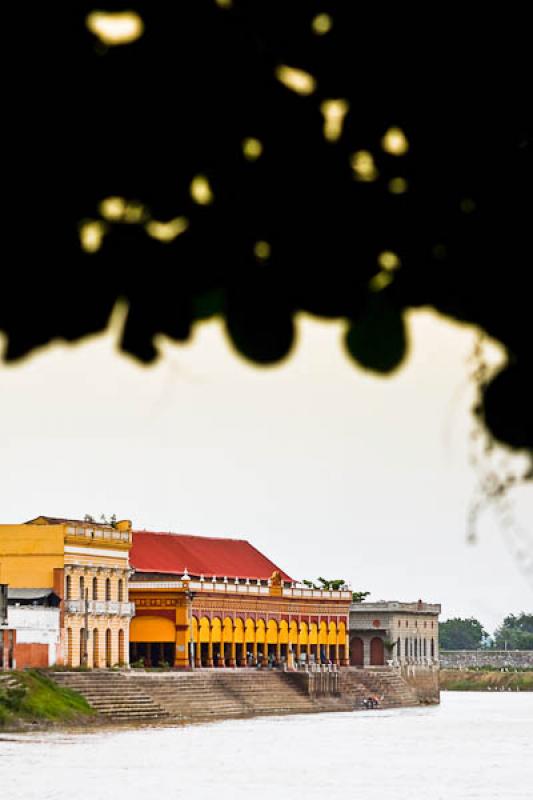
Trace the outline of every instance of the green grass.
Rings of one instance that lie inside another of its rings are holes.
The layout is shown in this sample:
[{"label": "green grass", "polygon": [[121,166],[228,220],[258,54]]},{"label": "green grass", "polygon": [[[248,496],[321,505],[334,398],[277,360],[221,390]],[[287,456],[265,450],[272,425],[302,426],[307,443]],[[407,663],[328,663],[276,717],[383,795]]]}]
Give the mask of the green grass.
[{"label": "green grass", "polygon": [[21,688],[8,689],[4,687],[0,688],[0,727],[27,721],[54,721],[75,722],[80,721],[94,715],[94,711],[82,696],[69,689],[60,687],[52,681],[38,672],[33,670],[10,673],[17,681]]},{"label": "green grass", "polygon": [[527,691],[533,691],[533,671],[515,671],[511,672],[471,670],[458,670],[440,669],[440,686],[442,690],[457,691],[496,691],[500,690]]}]

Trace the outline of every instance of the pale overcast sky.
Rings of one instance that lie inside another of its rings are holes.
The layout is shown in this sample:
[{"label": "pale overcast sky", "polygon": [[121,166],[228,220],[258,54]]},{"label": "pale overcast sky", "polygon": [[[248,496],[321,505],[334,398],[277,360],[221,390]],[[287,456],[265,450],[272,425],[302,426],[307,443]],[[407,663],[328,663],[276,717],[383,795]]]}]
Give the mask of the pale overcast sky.
[{"label": "pale overcast sky", "polygon": [[[371,591],[370,599],[424,600],[443,603],[443,617],[476,615],[491,632],[506,613],[533,609],[533,591],[506,544],[503,532],[490,511],[481,518],[477,545],[466,543],[466,517],[476,478],[468,462],[468,437],[473,390],[466,376],[476,332],[423,311],[410,314],[411,354],[405,366],[390,379],[379,378],[357,369],[342,353],[340,323],[321,323],[301,315],[299,341],[293,357],[280,367],[258,370],[231,351],[217,321],[198,326],[193,344],[183,347],[162,340],[163,358],[149,369],[115,353],[113,331],[74,346],[57,345],[41,351],[18,366],[0,367],[0,386],[3,413],[0,419],[1,466],[0,523],[23,521],[39,514],[79,517],[115,513],[140,528],[248,539],[295,578],[342,577],[358,589]],[[516,519],[529,534],[533,533],[533,491],[523,488],[513,493]]]}]

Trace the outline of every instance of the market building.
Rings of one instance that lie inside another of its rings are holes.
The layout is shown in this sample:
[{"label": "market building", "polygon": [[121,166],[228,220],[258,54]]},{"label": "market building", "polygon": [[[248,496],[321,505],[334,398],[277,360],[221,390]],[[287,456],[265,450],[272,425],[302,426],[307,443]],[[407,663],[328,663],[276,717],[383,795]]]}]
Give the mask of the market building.
[{"label": "market building", "polygon": [[[12,666],[42,666],[54,664],[73,666],[104,667],[128,663],[129,624],[134,609],[128,598],[129,552],[131,545],[131,521],[123,520],[112,524],[43,516],[18,525],[0,525],[0,583],[7,584],[8,606],[6,637]],[[57,642],[54,631],[56,624],[58,629]]]},{"label": "market building", "polygon": [[317,590],[298,583],[245,540],[142,531],[134,531],[130,560],[133,572],[130,582],[130,598],[135,604],[135,614],[130,631],[130,659],[152,666],[165,663],[181,668],[220,667],[243,667],[271,661],[291,667],[295,663],[330,662],[340,665],[349,664],[347,632],[352,592],[347,588],[336,590]]}]

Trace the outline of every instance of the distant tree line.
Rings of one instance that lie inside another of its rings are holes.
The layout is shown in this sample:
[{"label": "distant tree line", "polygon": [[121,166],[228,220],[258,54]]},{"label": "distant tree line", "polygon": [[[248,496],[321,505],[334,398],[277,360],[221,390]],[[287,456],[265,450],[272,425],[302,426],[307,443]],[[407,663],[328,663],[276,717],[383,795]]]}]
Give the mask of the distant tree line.
[{"label": "distant tree line", "polygon": [[474,618],[453,618],[439,624],[439,638],[440,648],[446,650],[470,650],[483,649],[514,650],[533,650],[533,615],[522,612],[518,615],[509,614],[495,631],[493,636],[489,635],[478,620]]}]

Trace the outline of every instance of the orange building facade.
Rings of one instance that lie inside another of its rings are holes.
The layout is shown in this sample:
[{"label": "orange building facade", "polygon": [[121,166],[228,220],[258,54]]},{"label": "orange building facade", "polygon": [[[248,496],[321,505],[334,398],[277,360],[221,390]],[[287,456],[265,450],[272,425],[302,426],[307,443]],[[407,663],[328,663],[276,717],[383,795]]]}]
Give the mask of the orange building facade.
[{"label": "orange building facade", "polygon": [[291,668],[298,664],[329,663],[346,666],[349,662],[347,633],[352,595],[350,590],[315,590],[296,582],[246,541],[141,531],[134,532],[130,561],[134,573],[129,583],[129,595],[135,606],[135,615],[130,626],[130,660],[150,666],[166,664],[180,668],[265,666],[273,663]]}]

